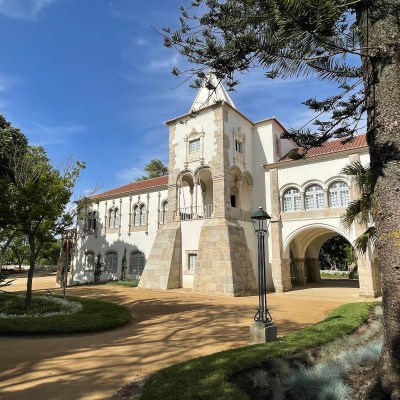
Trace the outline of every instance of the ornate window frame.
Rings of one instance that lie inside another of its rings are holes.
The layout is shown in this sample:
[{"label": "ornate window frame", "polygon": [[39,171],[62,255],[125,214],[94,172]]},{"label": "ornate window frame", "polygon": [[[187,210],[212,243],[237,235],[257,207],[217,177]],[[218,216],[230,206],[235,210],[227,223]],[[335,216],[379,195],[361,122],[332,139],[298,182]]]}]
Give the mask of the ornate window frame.
[{"label": "ornate window frame", "polygon": [[[130,232],[143,231],[147,232],[148,218],[148,207],[141,199],[139,195],[137,201],[131,207],[132,212],[131,215],[131,219],[129,229]],[[147,201],[148,204],[148,198]]]},{"label": "ornate window frame", "polygon": [[[184,139],[186,146],[186,154],[184,166],[186,168],[188,168],[189,163],[199,161],[203,166],[204,162],[204,139],[205,133],[202,128],[200,132],[193,128],[190,134],[186,135]],[[191,151],[191,144],[198,141],[198,147],[195,151]]]}]

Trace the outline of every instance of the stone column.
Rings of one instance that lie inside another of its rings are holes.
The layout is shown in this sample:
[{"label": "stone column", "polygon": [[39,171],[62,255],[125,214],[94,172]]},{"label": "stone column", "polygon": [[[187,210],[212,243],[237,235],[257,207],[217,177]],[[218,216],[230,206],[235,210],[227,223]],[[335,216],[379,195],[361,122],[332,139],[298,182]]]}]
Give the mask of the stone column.
[{"label": "stone column", "polygon": [[325,209],[329,208],[328,192],[328,191],[325,187],[323,191],[324,195],[324,207]]},{"label": "stone column", "polygon": [[270,190],[271,194],[271,203],[272,207],[271,212],[272,219],[271,220],[270,231],[271,245],[272,251],[270,256],[271,260],[272,276],[275,289],[278,292],[284,292],[290,290],[292,287],[290,277],[290,259],[283,259],[282,226],[279,216],[280,216],[279,194],[278,173],[277,169],[270,169],[270,178],[271,186]]},{"label": "stone column", "polygon": [[306,260],[305,258],[305,262],[307,273],[307,282],[310,283],[315,283],[320,282],[321,278],[320,277],[319,258],[307,258]]},{"label": "stone column", "polygon": [[193,219],[193,189],[190,189],[190,207],[191,219]]},{"label": "stone column", "polygon": [[180,200],[181,190],[181,186],[178,184],[176,188],[176,202],[177,206],[176,215],[176,221],[180,221],[181,220],[180,207]]},{"label": "stone column", "polygon": [[357,260],[358,269],[359,277],[359,283],[360,287],[359,296],[363,298],[373,298],[377,297],[381,295],[380,274],[378,264],[375,260],[371,260],[370,256],[368,252],[364,255],[359,254]]},{"label": "stone column", "polygon": [[248,185],[249,193],[249,209],[251,212],[254,208],[253,207],[253,185]]},{"label": "stone column", "polygon": [[304,286],[306,283],[305,268],[305,260],[303,259],[298,258],[296,259],[295,260],[297,265],[296,280],[297,285],[302,286]]},{"label": "stone column", "polygon": [[193,218],[196,219],[197,219],[198,215],[198,195],[197,190],[198,192],[198,185],[196,181],[194,184],[194,213]]}]

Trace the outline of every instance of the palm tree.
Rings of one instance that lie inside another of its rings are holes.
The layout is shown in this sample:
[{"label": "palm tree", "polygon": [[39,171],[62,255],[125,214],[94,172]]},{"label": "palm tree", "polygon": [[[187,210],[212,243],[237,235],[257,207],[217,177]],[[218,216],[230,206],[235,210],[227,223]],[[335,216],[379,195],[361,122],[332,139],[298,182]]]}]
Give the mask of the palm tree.
[{"label": "palm tree", "polygon": [[359,198],[349,203],[345,213],[341,215],[343,225],[348,228],[355,222],[357,222],[364,226],[369,226],[354,242],[353,245],[356,250],[364,254],[370,244],[374,244],[376,240],[376,228],[372,224],[373,196],[372,198],[373,188],[373,182],[370,165],[363,166],[358,160],[344,167],[341,172],[353,177],[360,194]]}]

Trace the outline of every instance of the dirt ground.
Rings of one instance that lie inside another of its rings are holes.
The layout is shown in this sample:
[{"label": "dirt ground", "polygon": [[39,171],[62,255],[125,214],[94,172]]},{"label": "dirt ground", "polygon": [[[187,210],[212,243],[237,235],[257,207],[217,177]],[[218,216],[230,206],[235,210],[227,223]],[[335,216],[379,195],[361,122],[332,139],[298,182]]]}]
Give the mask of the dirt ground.
[{"label": "dirt ground", "polygon": [[[132,321],[124,327],[102,333],[61,336],[21,337],[0,337],[0,399],[11,400],[71,400],[110,399],[117,389],[133,379],[150,373],[167,366],[196,357],[249,344],[249,328],[258,303],[258,297],[234,298],[197,294],[185,289],[164,291],[110,286],[87,286],[67,288],[70,295],[90,297],[125,305],[132,312]],[[321,320],[329,311],[341,304],[358,301],[358,289],[347,282],[338,283],[327,282],[320,286],[294,291],[284,294],[268,294],[268,305],[280,336]],[[56,293],[55,274],[40,273],[34,278],[33,289],[38,290],[49,289]],[[26,276],[18,275],[16,280],[8,291],[25,290]]]}]

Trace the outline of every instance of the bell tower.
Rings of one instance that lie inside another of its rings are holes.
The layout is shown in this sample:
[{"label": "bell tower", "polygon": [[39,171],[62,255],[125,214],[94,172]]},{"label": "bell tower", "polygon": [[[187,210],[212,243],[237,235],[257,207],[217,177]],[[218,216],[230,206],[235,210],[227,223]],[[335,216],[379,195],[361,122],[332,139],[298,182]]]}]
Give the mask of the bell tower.
[{"label": "bell tower", "polygon": [[[166,262],[164,275],[175,276],[172,287],[190,287],[197,291],[229,295],[239,295],[254,294],[256,290],[256,282],[252,260],[245,231],[249,231],[251,205],[251,172],[246,170],[245,154],[247,139],[251,140],[252,123],[237,111],[232,101],[222,85],[213,75],[209,75],[204,85],[199,91],[188,113],[165,123],[169,128],[169,175],[168,198],[169,211],[168,222],[158,234],[153,249],[158,245],[163,235],[167,241],[174,237],[174,243],[170,243],[176,254]],[[158,269],[153,275],[161,274],[159,265],[163,264],[159,254],[156,259],[152,260],[153,248],[145,270],[151,265]],[[166,276],[163,281],[171,281]]]}]

